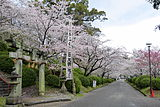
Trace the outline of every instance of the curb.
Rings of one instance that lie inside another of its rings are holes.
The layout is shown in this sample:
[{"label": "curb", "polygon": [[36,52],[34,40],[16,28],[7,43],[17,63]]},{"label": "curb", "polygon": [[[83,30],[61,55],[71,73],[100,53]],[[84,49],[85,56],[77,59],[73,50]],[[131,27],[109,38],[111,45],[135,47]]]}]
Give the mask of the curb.
[{"label": "curb", "polygon": [[146,94],[141,91],[139,91],[141,90],[131,84],[127,81],[126,83],[127,83],[135,89],[145,96],[148,96]]},{"label": "curb", "polygon": [[146,94],[141,91],[140,91],[137,87],[130,85],[138,91],[145,96],[148,96]]},{"label": "curb", "polygon": [[[142,94],[147,97],[147,95],[141,91],[136,87],[128,83],[128,84],[134,88]],[[157,100],[160,100],[160,98],[152,97],[149,98],[153,98]]]},{"label": "curb", "polygon": [[39,104],[47,103],[56,102],[67,101],[71,101],[71,99],[69,98],[59,98],[61,99],[56,99],[44,100],[40,101],[28,102],[24,103],[25,106],[29,106]]}]

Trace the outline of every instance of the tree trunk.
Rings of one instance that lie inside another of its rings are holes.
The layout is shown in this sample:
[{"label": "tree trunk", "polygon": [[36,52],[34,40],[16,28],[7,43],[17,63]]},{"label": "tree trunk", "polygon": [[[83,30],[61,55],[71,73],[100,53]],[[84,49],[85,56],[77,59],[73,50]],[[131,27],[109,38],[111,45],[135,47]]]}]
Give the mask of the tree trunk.
[{"label": "tree trunk", "polygon": [[103,72],[101,76],[103,78],[105,76],[106,72]]}]

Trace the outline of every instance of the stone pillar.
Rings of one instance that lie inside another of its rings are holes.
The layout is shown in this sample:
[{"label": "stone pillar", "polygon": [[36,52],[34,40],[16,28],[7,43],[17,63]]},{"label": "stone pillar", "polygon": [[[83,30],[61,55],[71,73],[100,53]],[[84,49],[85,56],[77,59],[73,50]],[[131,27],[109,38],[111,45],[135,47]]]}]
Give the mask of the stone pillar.
[{"label": "stone pillar", "polygon": [[20,49],[18,49],[16,53],[10,53],[10,57],[17,58],[15,65],[15,71],[13,73],[17,74],[17,79],[16,77],[14,81],[10,81],[17,84],[16,85],[15,84],[10,94],[7,98],[6,103],[6,107],[20,107],[22,103],[21,94],[22,96],[22,56],[23,58],[22,54],[22,50]]},{"label": "stone pillar", "polygon": [[60,90],[60,92],[65,93],[67,93],[67,89],[65,85],[66,80],[61,80],[62,84],[62,86]]},{"label": "stone pillar", "polygon": [[76,90],[74,78],[72,80],[72,84],[73,88],[72,86],[73,90],[73,94],[76,95]]},{"label": "stone pillar", "polygon": [[6,99],[6,103],[5,107],[22,107],[22,100],[21,96],[18,96],[17,87],[19,83],[18,80],[18,78],[21,78],[19,75],[14,72],[12,72],[12,75],[8,78],[11,78],[11,80],[10,84],[13,85],[13,89],[12,89],[10,94]]},{"label": "stone pillar", "polygon": [[16,69],[16,72],[21,78],[19,78],[16,80],[20,83],[17,85],[17,90],[16,88],[17,92],[17,95],[20,97],[22,95],[22,58],[21,60],[22,56],[22,50],[20,49],[18,49],[17,52],[19,58],[17,60],[15,65]]},{"label": "stone pillar", "polygon": [[73,94],[77,93],[76,92],[76,90],[74,80],[72,68],[73,68],[73,64],[72,51],[73,44],[72,43],[72,38],[73,34],[72,29],[72,23],[73,22],[69,21],[69,27],[68,34],[67,47],[66,62],[66,80],[72,80],[72,84],[73,88],[72,86]]},{"label": "stone pillar", "polygon": [[45,93],[45,63],[41,63],[39,69],[39,95],[43,96]]},{"label": "stone pillar", "polygon": [[11,93],[15,95],[15,96],[19,96],[20,97],[22,95],[22,56],[23,58],[22,54],[22,50],[20,49],[18,49],[16,53],[14,53],[10,54],[10,57],[17,58],[15,65],[15,71],[13,71],[17,74],[19,74],[17,75],[21,77],[21,78],[17,78],[17,82],[19,83],[15,88],[14,93]]}]

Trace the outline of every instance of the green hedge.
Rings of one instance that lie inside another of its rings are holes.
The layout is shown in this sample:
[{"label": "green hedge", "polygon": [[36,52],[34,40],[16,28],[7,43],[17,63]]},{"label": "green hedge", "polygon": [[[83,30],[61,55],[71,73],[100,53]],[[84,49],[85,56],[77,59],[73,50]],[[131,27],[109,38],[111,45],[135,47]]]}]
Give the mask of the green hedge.
[{"label": "green hedge", "polygon": [[150,81],[150,79],[148,75],[141,75],[143,76],[135,77],[134,77],[128,80],[130,82],[134,84],[139,88],[142,89],[148,87],[149,87]]},{"label": "green hedge", "polygon": [[[135,82],[134,80],[133,82],[137,87],[142,89],[148,87],[149,87],[150,83],[150,79],[149,76],[144,75],[139,77],[134,78]],[[152,88],[156,90],[160,90],[160,78],[152,78]],[[132,80],[133,80],[133,79],[132,78]]]},{"label": "green hedge", "polygon": [[131,82],[135,84],[135,82],[137,78],[138,77],[135,77],[131,79]]},{"label": "green hedge", "polygon": [[158,90],[160,90],[160,78],[153,78],[152,81],[152,85],[153,89]]},{"label": "green hedge", "polygon": [[82,84],[78,77],[75,77],[74,79],[76,91],[76,93],[79,93],[81,88]]},{"label": "green hedge", "polygon": [[80,75],[84,75],[84,72],[79,68],[73,68],[73,72],[75,72],[79,74]]},{"label": "green hedge", "polygon": [[111,83],[115,81],[116,80],[112,79],[103,78],[103,83]]},{"label": "green hedge", "polygon": [[7,51],[0,51],[0,57],[9,57],[9,52]]},{"label": "green hedge", "polygon": [[10,74],[14,69],[13,70],[14,64],[14,63],[12,59],[8,57],[4,56],[0,56],[0,71],[5,72]]},{"label": "green hedge", "polygon": [[56,87],[60,87],[60,80],[58,76],[50,74],[50,76],[49,74],[46,78],[46,84],[49,86]]},{"label": "green hedge", "polygon": [[[75,76],[74,79],[76,91],[77,94],[78,92],[79,94],[80,90],[82,84],[78,77]],[[67,80],[69,81],[66,81],[65,85],[68,91],[72,93],[73,91],[73,84],[71,80]]]},{"label": "green hedge", "polygon": [[90,86],[93,86],[93,80],[95,80],[97,85],[99,85],[103,83],[103,82],[102,78],[95,76],[90,76],[88,77],[90,81]]},{"label": "green hedge", "polygon": [[150,83],[150,79],[148,78],[143,78],[139,83],[139,88],[142,88],[140,89],[148,87]]},{"label": "green hedge", "polygon": [[26,87],[31,86],[36,84],[36,71],[35,70],[31,68],[23,67],[22,78],[22,87]]},{"label": "green hedge", "polygon": [[[149,78],[149,76],[147,75],[144,75],[137,77],[135,81],[136,86],[140,88],[145,88],[147,85],[147,81],[145,78]],[[144,83],[143,80],[145,79],[145,81]],[[146,85],[144,84],[145,83],[146,83]]]},{"label": "green hedge", "polygon": [[45,77],[47,77],[47,76],[52,74],[51,70],[49,70],[46,66],[45,68]]},{"label": "green hedge", "polygon": [[16,52],[17,49],[15,48],[8,47],[8,51],[11,52]]},{"label": "green hedge", "polygon": [[7,51],[8,47],[7,44],[6,44],[2,41],[0,41],[0,51]]},{"label": "green hedge", "polygon": [[78,77],[84,87],[89,87],[90,85],[90,79],[89,78],[82,75],[79,75]]},{"label": "green hedge", "polygon": [[72,88],[73,90],[73,85],[71,84],[73,84],[71,80],[69,80],[65,82],[65,85],[68,91],[72,93],[73,92]]}]

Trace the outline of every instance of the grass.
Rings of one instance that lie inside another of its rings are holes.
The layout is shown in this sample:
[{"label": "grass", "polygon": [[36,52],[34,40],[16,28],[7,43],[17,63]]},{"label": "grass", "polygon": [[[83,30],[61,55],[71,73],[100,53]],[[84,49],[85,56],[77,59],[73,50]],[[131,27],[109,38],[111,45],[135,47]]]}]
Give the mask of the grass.
[{"label": "grass", "polygon": [[75,97],[79,98],[77,97],[83,97],[85,93],[87,93],[99,88],[103,87],[109,84],[107,82],[106,84],[100,85],[99,85],[96,87],[87,87],[81,86],[81,92],[76,94]]},{"label": "grass", "polygon": [[4,107],[6,102],[6,98],[4,97],[0,97],[0,107]]},{"label": "grass", "polygon": [[87,87],[87,88],[83,86],[81,86],[81,92],[83,93],[87,93],[93,90],[93,88],[91,87]]},{"label": "grass", "polygon": [[87,93],[99,88],[103,87],[109,84],[107,82],[106,84],[100,85],[99,85],[96,87],[87,87],[87,88],[83,86],[81,86],[81,90],[83,93]]},{"label": "grass", "polygon": [[142,91],[145,95],[149,96],[150,94],[149,88],[150,89],[149,87],[146,88],[144,88],[139,91]]},{"label": "grass", "polygon": [[[133,87],[137,89],[143,93],[147,96],[150,96],[150,87],[145,88],[141,89],[139,88],[134,84],[127,81],[127,83],[128,83]],[[156,98],[160,98],[160,90],[154,90],[154,94]]]},{"label": "grass", "polygon": [[85,96],[81,93],[79,93],[75,95],[77,96],[75,97],[80,97]]},{"label": "grass", "polygon": [[[150,87],[146,87],[148,88],[141,89],[142,92],[148,96],[150,96]],[[154,94],[156,98],[160,98],[160,90],[154,90]]]}]

